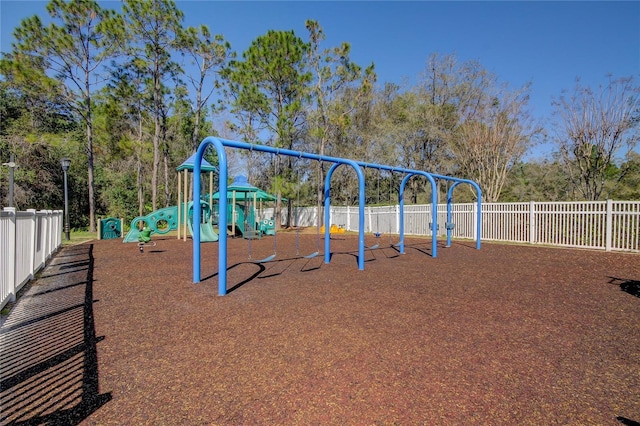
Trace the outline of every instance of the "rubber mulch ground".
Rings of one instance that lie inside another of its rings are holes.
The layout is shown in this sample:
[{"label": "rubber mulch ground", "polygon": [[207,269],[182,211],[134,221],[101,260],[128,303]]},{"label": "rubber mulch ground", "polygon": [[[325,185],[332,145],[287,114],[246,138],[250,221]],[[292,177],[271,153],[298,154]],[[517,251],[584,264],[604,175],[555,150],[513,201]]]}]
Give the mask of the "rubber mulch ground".
[{"label": "rubber mulch ground", "polygon": [[[64,248],[25,293],[2,324],[1,424],[174,425],[406,425],[519,424],[634,425],[640,420],[640,256],[633,254],[484,243],[480,251],[470,242],[455,242],[451,248],[439,247],[437,258],[432,258],[430,240],[409,238],[405,255],[400,255],[385,235],[378,250],[367,250],[364,272],[357,269],[357,236],[341,236],[331,242],[332,262],[324,265],[322,255],[308,260],[295,255],[316,251],[317,236],[279,233],[276,240],[277,260],[264,264],[249,263],[247,241],[229,240],[228,296],[218,297],[217,243],[202,244],[202,283],[192,284],[192,243],[164,237],[140,254],[135,244],[124,244],[119,240],[96,241]],[[251,243],[252,259],[264,258],[273,252],[273,239],[269,237]]]}]

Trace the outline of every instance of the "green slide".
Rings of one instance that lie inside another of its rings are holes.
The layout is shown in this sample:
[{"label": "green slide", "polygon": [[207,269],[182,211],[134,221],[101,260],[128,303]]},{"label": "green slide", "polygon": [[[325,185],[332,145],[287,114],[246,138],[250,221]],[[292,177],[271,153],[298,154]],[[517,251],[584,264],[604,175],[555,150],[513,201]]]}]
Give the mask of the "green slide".
[{"label": "green slide", "polygon": [[[218,234],[214,230],[212,226],[209,222],[204,223],[200,223],[200,242],[214,242],[218,241]],[[190,219],[188,222],[188,227],[191,235],[193,236],[194,234],[192,222]]]},{"label": "green slide", "polygon": [[[211,221],[211,210],[209,204],[204,201],[201,205],[201,211],[200,232],[200,242],[214,242],[218,241],[218,234],[214,230]],[[188,217],[187,224],[192,238],[194,234],[193,224],[194,220],[193,215],[193,202],[188,202]]]}]

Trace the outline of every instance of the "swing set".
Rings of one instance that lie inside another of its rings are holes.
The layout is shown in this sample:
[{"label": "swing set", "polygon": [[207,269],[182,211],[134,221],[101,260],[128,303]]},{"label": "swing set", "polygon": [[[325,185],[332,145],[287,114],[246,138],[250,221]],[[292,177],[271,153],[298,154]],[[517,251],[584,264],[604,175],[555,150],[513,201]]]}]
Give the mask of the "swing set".
[{"label": "swing set", "polygon": [[[325,177],[324,184],[324,223],[330,223],[331,195],[330,186],[332,175],[338,167],[345,165],[353,168],[358,178],[358,270],[364,270],[365,231],[365,177],[362,168],[371,168],[404,174],[398,193],[400,205],[399,239],[398,245],[400,253],[404,253],[404,189],[408,180],[415,176],[424,176],[431,185],[432,222],[431,257],[437,257],[437,189],[435,179],[448,180],[454,182],[449,191],[447,210],[447,222],[450,222],[450,201],[453,188],[460,183],[470,184],[474,187],[477,198],[477,208],[474,224],[476,232],[476,249],[480,249],[482,192],[474,181],[430,173],[423,171],[363,162],[342,158],[321,155],[230,140],[209,136],[202,141],[196,153],[196,159],[194,166],[194,175],[200,173],[200,165],[206,149],[211,145],[216,149],[219,163],[219,182],[228,182],[228,166],[225,148],[233,148],[308,159],[332,163]],[[219,238],[218,273],[218,294],[223,297],[227,291],[227,237],[226,233]],[[201,279],[201,266],[200,235],[196,232],[193,238],[193,283],[199,283]],[[220,185],[219,222],[226,223],[227,218],[227,186]],[[331,260],[331,248],[330,227],[324,226],[324,261],[327,265]],[[254,262],[261,263],[276,259],[277,242],[274,235],[274,254]],[[199,197],[194,197],[194,216],[199,216],[201,207]],[[200,193],[200,181],[196,179],[193,186],[194,195]],[[377,243],[368,249],[379,248],[379,238],[382,234],[376,230]],[[315,257],[319,255],[319,251],[304,257]]]}]

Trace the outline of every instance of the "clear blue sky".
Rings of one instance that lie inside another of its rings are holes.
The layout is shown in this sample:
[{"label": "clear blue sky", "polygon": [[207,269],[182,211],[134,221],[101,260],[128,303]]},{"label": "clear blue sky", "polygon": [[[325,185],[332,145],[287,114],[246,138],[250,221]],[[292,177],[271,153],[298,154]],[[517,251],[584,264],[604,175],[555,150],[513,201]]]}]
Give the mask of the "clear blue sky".
[{"label": "clear blue sky", "polygon": [[[327,37],[324,46],[334,46],[346,40],[352,47],[352,58],[362,66],[375,63],[380,82],[402,83],[405,78],[415,80],[423,71],[430,53],[455,54],[462,61],[472,59],[477,60],[487,69],[497,74],[500,80],[516,87],[532,81],[531,107],[536,118],[549,119],[551,99],[563,90],[573,88],[576,76],[585,84],[596,86],[605,81],[607,75],[640,77],[640,2],[572,2],[478,2],[324,1],[255,2],[241,1],[179,1],[177,6],[184,12],[186,25],[206,24],[213,33],[223,34],[237,52],[242,53],[255,38],[270,29],[293,30],[305,40],[307,35],[304,25],[305,19],[316,19],[323,28]],[[22,19],[34,14],[46,17],[45,2],[0,0],[1,52],[7,52],[11,50],[12,32]],[[120,9],[120,1],[101,1],[103,7]]]}]

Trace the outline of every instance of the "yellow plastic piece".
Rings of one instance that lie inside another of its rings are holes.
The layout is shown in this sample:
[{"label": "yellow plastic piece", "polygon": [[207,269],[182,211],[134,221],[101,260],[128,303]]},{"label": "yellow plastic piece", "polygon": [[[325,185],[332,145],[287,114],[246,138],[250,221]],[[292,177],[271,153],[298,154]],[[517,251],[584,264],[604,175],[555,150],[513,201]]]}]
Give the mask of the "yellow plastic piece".
[{"label": "yellow plastic piece", "polygon": [[[332,224],[330,227],[330,233],[337,234],[342,234],[346,233],[346,229],[344,227],[336,225],[337,224]],[[324,233],[325,232],[325,228],[323,224],[320,229],[320,233]]]}]

